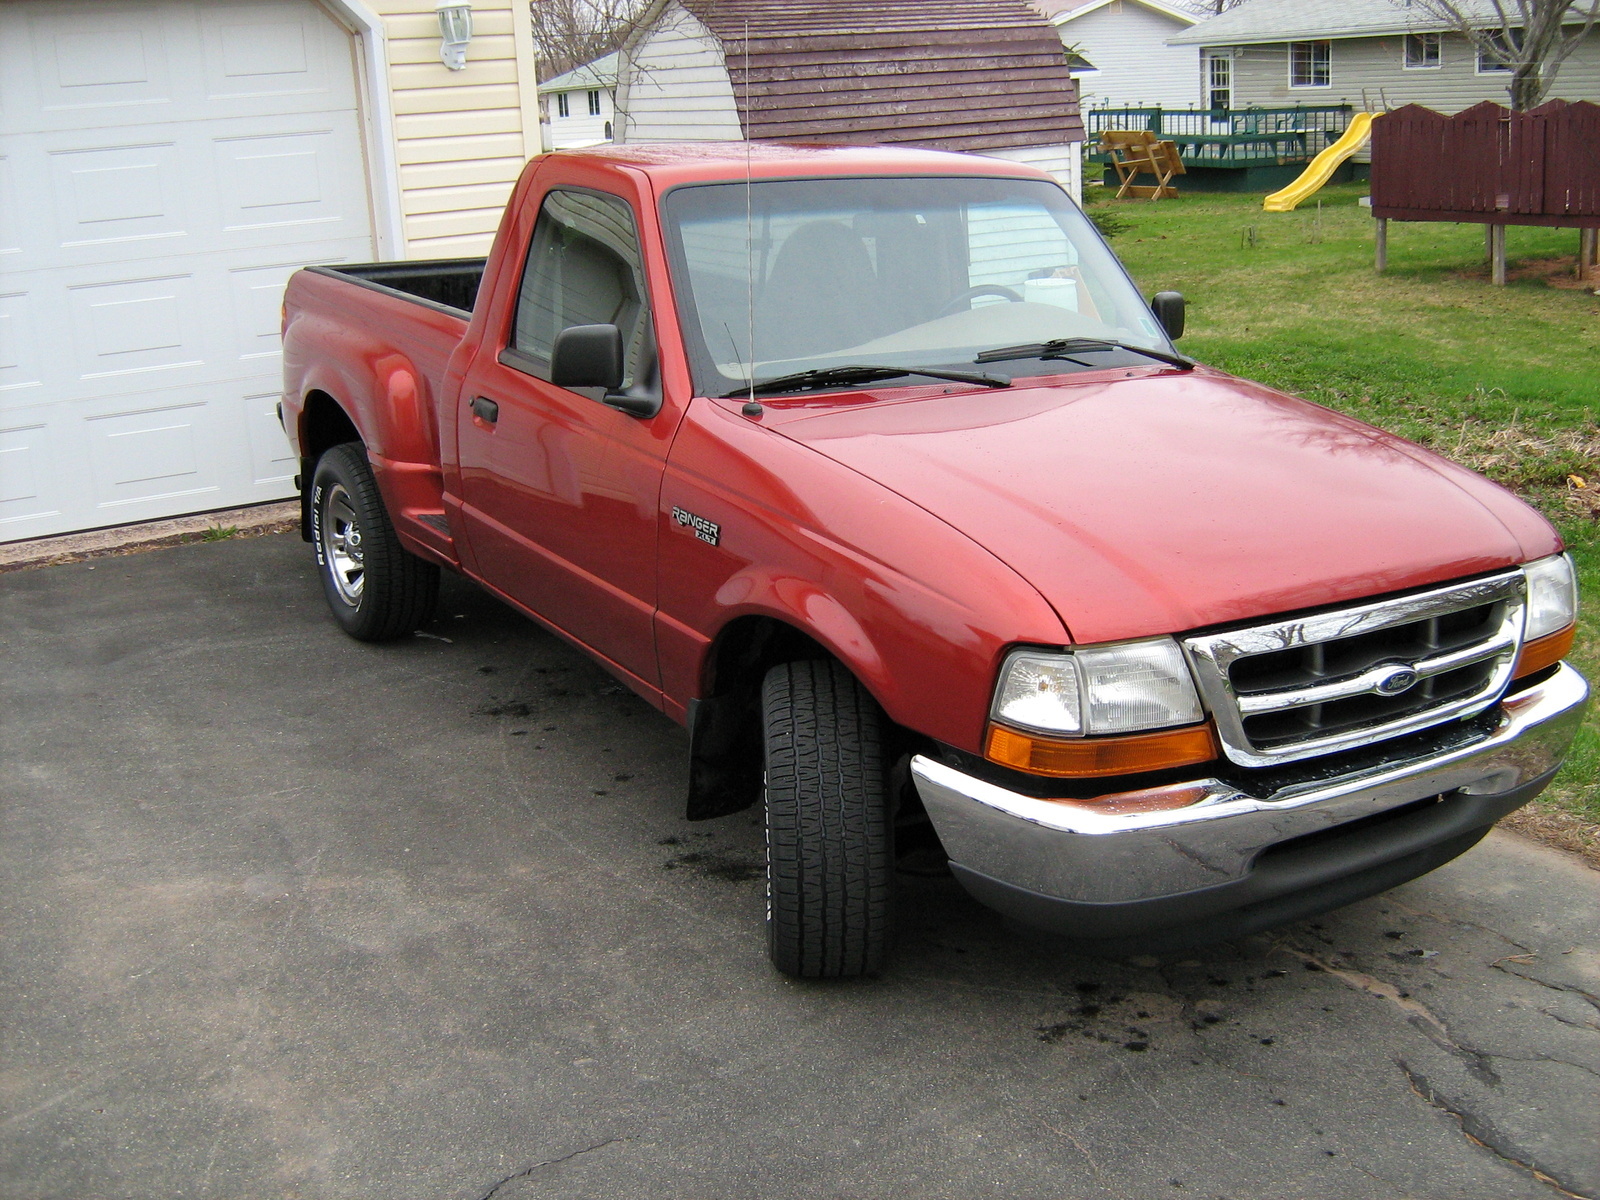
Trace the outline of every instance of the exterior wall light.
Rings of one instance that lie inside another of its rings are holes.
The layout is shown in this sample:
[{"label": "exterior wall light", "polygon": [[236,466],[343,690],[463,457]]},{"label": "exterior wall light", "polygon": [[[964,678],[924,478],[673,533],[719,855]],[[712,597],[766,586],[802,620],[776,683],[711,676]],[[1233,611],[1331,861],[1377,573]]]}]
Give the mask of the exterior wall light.
[{"label": "exterior wall light", "polygon": [[470,4],[456,3],[451,0],[438,0],[437,11],[441,40],[440,59],[449,70],[463,70],[466,64],[466,50],[472,35],[472,16]]}]

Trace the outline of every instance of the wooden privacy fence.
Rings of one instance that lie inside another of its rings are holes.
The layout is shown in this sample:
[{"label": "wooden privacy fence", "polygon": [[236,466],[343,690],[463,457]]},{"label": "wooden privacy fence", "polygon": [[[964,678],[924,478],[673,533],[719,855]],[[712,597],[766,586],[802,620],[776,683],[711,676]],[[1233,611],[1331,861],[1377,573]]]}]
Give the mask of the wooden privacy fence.
[{"label": "wooden privacy fence", "polygon": [[1449,117],[1413,104],[1375,118],[1372,128],[1371,201],[1378,224],[1378,270],[1385,267],[1388,220],[1468,222],[1486,225],[1495,283],[1505,283],[1505,227],[1510,224],[1580,228],[1579,277],[1591,278],[1600,218],[1600,105],[1554,100],[1526,113],[1513,112],[1487,101]]}]

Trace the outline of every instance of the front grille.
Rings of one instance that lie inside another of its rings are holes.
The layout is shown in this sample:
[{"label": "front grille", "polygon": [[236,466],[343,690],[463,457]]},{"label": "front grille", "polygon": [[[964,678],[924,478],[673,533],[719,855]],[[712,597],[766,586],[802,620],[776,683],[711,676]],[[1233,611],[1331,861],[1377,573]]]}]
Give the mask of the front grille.
[{"label": "front grille", "polygon": [[1189,655],[1229,758],[1246,765],[1263,766],[1359,746],[1479,712],[1495,701],[1509,680],[1521,639],[1524,583],[1521,571],[1511,572],[1399,598],[1186,639]]}]

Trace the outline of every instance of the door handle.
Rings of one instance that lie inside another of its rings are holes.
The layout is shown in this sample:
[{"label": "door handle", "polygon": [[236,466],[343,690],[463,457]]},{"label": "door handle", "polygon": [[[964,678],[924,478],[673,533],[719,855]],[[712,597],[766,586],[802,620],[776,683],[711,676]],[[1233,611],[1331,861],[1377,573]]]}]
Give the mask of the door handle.
[{"label": "door handle", "polygon": [[482,396],[474,398],[471,402],[471,410],[475,416],[487,423],[492,424],[497,423],[499,410],[498,403]]}]

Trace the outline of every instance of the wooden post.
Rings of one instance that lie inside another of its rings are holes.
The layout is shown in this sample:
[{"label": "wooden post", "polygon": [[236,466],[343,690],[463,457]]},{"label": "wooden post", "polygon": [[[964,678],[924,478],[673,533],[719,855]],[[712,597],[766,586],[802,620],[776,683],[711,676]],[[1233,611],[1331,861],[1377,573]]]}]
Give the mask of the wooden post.
[{"label": "wooden post", "polygon": [[1387,232],[1388,218],[1377,217],[1375,241],[1375,270],[1380,273],[1386,271],[1387,261]]},{"label": "wooden post", "polygon": [[1506,264],[1506,227],[1503,223],[1489,226],[1492,284],[1503,287],[1507,283]]},{"label": "wooden post", "polygon": [[1600,229],[1592,228],[1580,229],[1580,237],[1577,270],[1577,278],[1581,281],[1592,281],[1595,277],[1595,268],[1597,264],[1597,249],[1600,249]]}]

